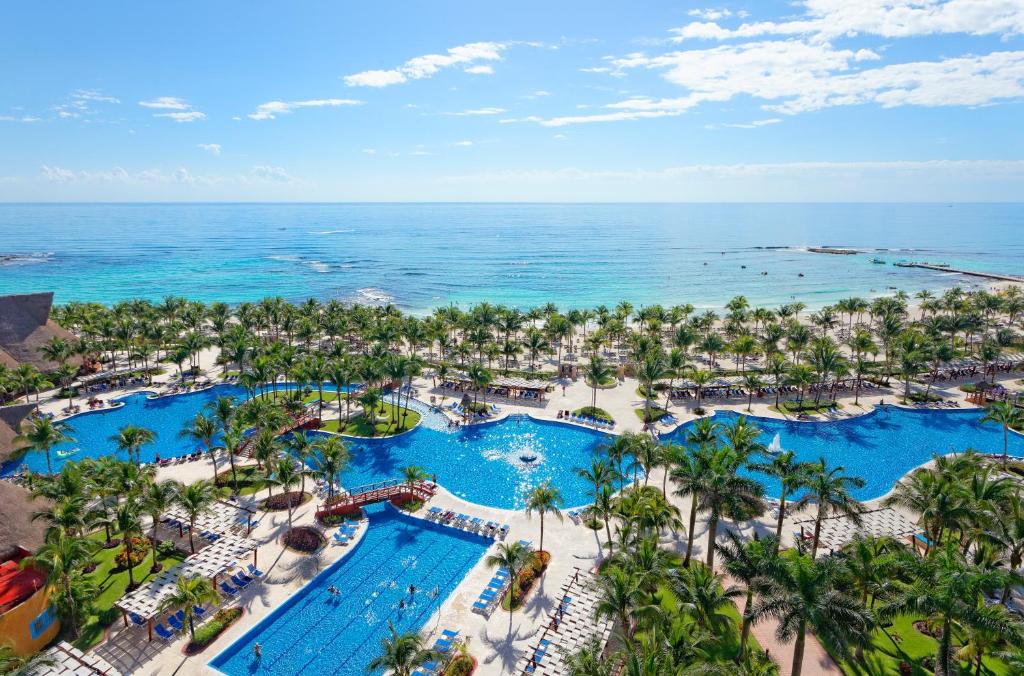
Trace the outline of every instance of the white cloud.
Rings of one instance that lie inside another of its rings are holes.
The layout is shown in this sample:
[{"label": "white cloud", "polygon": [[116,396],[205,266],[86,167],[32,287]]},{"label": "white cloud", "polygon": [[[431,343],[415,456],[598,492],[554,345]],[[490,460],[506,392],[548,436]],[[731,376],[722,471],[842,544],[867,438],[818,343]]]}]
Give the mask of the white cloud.
[{"label": "white cloud", "polygon": [[410,156],[429,156],[433,154],[428,151],[423,150],[414,150],[409,153]]},{"label": "white cloud", "polygon": [[473,145],[473,141],[469,140],[464,140],[456,142],[453,145],[460,147],[469,147]]},{"label": "white cloud", "polygon": [[160,113],[154,114],[154,117],[167,118],[179,123],[188,123],[203,119],[206,117],[205,113],[198,111],[177,111],[175,112]]},{"label": "white cloud", "polygon": [[155,99],[139,101],[139,105],[145,108],[167,110],[176,110],[180,111],[189,110],[192,108],[191,104],[180,98],[167,96],[162,96]]},{"label": "white cloud", "polygon": [[708,129],[728,128],[745,129],[753,129],[776,124],[783,122],[781,118],[770,118],[766,119],[755,120],[748,123],[720,123],[704,125]]},{"label": "white cloud", "polygon": [[674,40],[752,38],[770,35],[810,35],[817,41],[826,41],[834,38],[864,34],[893,38],[938,34],[962,33],[974,35],[1014,35],[1024,33],[1024,4],[1017,0],[803,0],[800,4],[804,10],[803,15],[793,20],[779,22],[767,21],[744,23],[733,29],[723,27],[714,20],[729,16],[695,15],[708,20],[689,24],[672,30]]},{"label": "white cloud", "polygon": [[837,49],[828,44],[789,39],[724,45],[708,49],[677,51],[655,56],[634,53],[615,60],[616,67],[624,70],[638,68],[660,71],[666,80],[687,90],[683,96],[657,99],[639,96],[605,105],[606,113],[557,117],[540,121],[547,126],[644,119],[679,115],[705,102],[725,102],[742,95],[763,101],[765,109],[776,113],[795,114],[829,107],[873,103],[886,107],[909,105],[930,106],[962,105],[976,106],[1024,96],[1024,51],[995,53],[898,64],[857,70],[880,57],[870,50]]},{"label": "white cloud", "polygon": [[216,143],[201,143],[196,145],[199,148],[210,153],[215,156],[220,156],[222,149],[221,145]]},{"label": "white cloud", "polygon": [[375,155],[377,152],[377,150],[373,148],[363,148],[362,153],[369,155]]},{"label": "white cloud", "polygon": [[131,172],[119,167],[102,170],[73,170],[58,166],[44,165],[40,168],[40,177],[49,183],[118,184],[130,185],[153,184],[170,184],[204,186],[223,185],[227,184],[238,185],[260,183],[298,183],[297,179],[280,166],[254,165],[248,173],[229,175],[198,175],[183,167],[178,167],[170,171],[159,168],[152,168]]},{"label": "white cloud", "polygon": [[732,16],[732,13],[729,9],[723,8],[718,9],[714,8],[698,8],[696,9],[692,9],[687,12],[688,15],[707,21],[714,21],[721,18]]},{"label": "white cloud", "polygon": [[116,97],[105,95],[96,90],[88,90],[78,89],[71,93],[71,99],[79,101],[88,101],[106,103],[119,104],[120,100]]},{"label": "white cloud", "polygon": [[455,116],[483,116],[500,114],[507,112],[506,109],[497,107],[485,107],[483,108],[471,109],[458,112],[451,112],[443,113],[444,115]]},{"label": "white cloud", "polygon": [[290,174],[283,168],[278,166],[262,165],[255,165],[251,171],[252,175],[259,179],[276,183],[293,183],[298,180]]},{"label": "white cloud", "polygon": [[468,74],[481,75],[490,75],[495,73],[494,68],[489,65],[478,65],[474,66],[471,66],[464,69],[464,72]]},{"label": "white cloud", "polygon": [[558,133],[552,136],[553,139],[558,140],[565,140],[569,137],[566,134]]},{"label": "white cloud", "polygon": [[0,122],[12,122],[33,123],[41,121],[41,118],[30,115],[0,115]]},{"label": "white cloud", "polygon": [[430,54],[416,57],[393,69],[383,70],[370,70],[345,76],[344,81],[349,86],[384,87],[409,81],[431,77],[443,69],[461,65],[466,70],[483,64],[475,64],[479,61],[497,61],[501,59],[501,52],[507,48],[507,44],[495,42],[475,42],[451,48],[445,54]]},{"label": "white cloud", "polygon": [[361,105],[362,101],[351,99],[333,99],[316,99],[297,101],[272,101],[259,104],[255,112],[248,115],[252,120],[264,120],[275,119],[277,115],[290,114],[296,109],[307,108],[352,106]]}]

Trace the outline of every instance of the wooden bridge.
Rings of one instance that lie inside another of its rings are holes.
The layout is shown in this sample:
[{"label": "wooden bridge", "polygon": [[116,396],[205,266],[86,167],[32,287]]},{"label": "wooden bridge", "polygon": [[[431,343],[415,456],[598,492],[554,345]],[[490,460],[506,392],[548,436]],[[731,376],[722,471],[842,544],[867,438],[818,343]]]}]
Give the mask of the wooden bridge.
[{"label": "wooden bridge", "polygon": [[[277,430],[274,437],[283,435],[301,428],[314,427],[319,427],[320,419],[316,412],[315,407],[311,406],[306,408],[298,415]],[[238,449],[236,454],[248,458],[252,458],[252,448],[258,436],[254,433],[245,439],[243,443]]]},{"label": "wooden bridge", "polygon": [[326,500],[316,513],[317,517],[347,513],[366,505],[398,498],[413,500],[428,501],[434,494],[436,489],[433,483],[425,481],[410,483],[395,479],[383,481],[356,487],[345,493],[334,496]]}]

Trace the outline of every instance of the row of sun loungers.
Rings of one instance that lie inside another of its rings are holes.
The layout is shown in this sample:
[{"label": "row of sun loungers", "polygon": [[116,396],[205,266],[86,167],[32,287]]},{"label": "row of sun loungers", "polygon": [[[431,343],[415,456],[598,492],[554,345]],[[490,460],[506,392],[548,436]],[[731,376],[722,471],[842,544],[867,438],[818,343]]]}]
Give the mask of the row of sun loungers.
[{"label": "row of sun loungers", "polygon": [[559,411],[557,418],[580,424],[595,427],[599,429],[605,429],[610,430],[615,427],[614,421],[607,421],[589,416],[577,415],[567,410],[565,411]]},{"label": "row of sun loungers", "polygon": [[611,622],[605,619],[596,620],[595,608],[599,602],[599,595],[593,583],[593,577],[577,569],[561,588],[561,597],[556,608],[552,611],[535,644],[528,649],[516,669],[516,673],[534,676],[566,673],[563,658],[565,654],[574,652],[597,637],[602,644],[606,643],[611,633]]},{"label": "row of sun loungers", "polygon": [[425,519],[439,524],[473,533],[497,540],[504,540],[509,530],[509,525],[500,525],[496,522],[488,521],[465,514],[443,509],[433,505],[427,511]]},{"label": "row of sun loungers", "polygon": [[[221,591],[227,598],[232,599],[238,595],[242,590],[264,575],[259,569],[249,563],[247,572],[237,571],[230,576],[231,584],[222,581],[219,586]],[[153,628],[154,633],[163,640],[168,642],[173,640],[188,629],[185,619],[185,614],[183,610],[178,610],[175,614],[168,616],[166,620],[169,629],[162,623],[156,623]],[[197,606],[192,606],[194,621],[198,623],[204,620],[210,612],[209,608]],[[130,613],[129,618],[135,626],[145,627],[148,621],[134,613]]]},{"label": "row of sun loungers", "polygon": [[488,617],[495,606],[497,606],[511,582],[510,571],[506,568],[499,568],[491,580],[480,594],[478,600],[473,604],[472,611]]},{"label": "row of sun loungers", "polygon": [[423,665],[418,671],[413,672],[413,676],[429,676],[442,672],[447,658],[452,652],[454,645],[460,641],[459,632],[449,629],[444,629],[440,638],[439,637],[431,647],[443,655],[442,659],[428,662]]},{"label": "row of sun loungers", "polygon": [[353,525],[348,522],[343,522],[333,536],[334,543],[337,545],[346,546],[355,539],[358,532],[358,525]]}]

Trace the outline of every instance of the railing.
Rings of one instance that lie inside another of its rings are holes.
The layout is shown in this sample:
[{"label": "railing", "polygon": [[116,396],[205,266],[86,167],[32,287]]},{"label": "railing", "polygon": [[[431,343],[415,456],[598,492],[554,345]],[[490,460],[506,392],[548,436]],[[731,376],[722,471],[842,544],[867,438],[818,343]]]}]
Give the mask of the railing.
[{"label": "railing", "polygon": [[[303,427],[311,422],[319,419],[317,413],[311,408],[307,408],[301,413],[276,431],[275,436],[279,436]],[[256,435],[254,434],[248,437],[239,448],[236,454],[251,458],[251,449],[256,440]]]},{"label": "railing", "polygon": [[327,514],[331,514],[405,495],[422,500],[427,500],[434,495],[435,488],[433,484],[423,481],[409,483],[394,479],[358,486],[343,494],[334,496],[326,500],[316,513],[317,517]]}]

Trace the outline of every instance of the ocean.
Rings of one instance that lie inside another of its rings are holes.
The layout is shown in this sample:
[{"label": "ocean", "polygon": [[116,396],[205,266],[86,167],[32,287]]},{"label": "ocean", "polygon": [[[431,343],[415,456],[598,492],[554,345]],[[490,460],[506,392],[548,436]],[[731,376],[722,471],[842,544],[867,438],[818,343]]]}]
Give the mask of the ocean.
[{"label": "ocean", "polygon": [[[553,302],[565,310],[628,301],[636,305],[690,303],[699,308],[718,308],[735,295],[745,295],[753,306],[775,306],[798,299],[813,309],[850,295],[870,297],[895,291],[981,286],[984,282],[960,275],[895,267],[891,263],[910,259],[1005,274],[1024,275],[1024,204],[214,204],[0,204],[0,294],[54,290],[58,303],[76,300],[108,304],[135,297],[158,300],[167,295],[236,303],[276,294],[292,301],[312,297],[364,303],[391,303],[417,314],[448,303],[465,307],[480,300],[525,308]],[[851,256],[811,253],[808,246],[851,247],[865,252]]]}]

